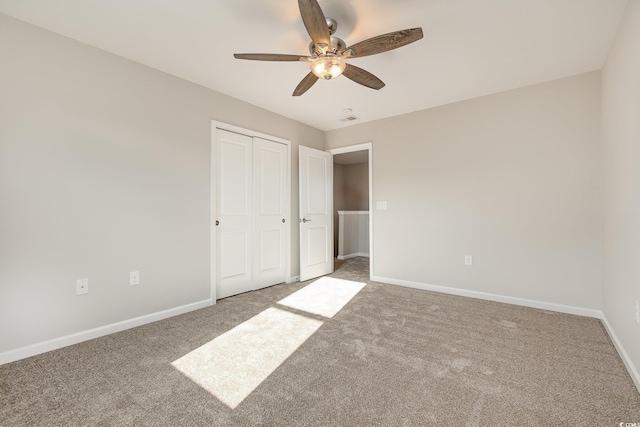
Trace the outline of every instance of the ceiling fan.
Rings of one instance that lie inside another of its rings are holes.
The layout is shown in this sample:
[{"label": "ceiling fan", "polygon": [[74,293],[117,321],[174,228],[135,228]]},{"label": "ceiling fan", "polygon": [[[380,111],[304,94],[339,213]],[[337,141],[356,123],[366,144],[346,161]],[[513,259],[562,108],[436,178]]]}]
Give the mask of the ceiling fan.
[{"label": "ceiling fan", "polygon": [[306,29],[312,40],[309,47],[310,56],[282,54],[233,54],[236,59],[267,61],[301,61],[310,63],[311,72],[302,80],[293,92],[293,96],[300,96],[313,86],[320,79],[331,80],[343,74],[348,78],[355,82],[370,88],[378,90],[385,86],[384,82],[369,72],[345,62],[346,59],[363,57],[384,52],[401,47],[418,40],[424,36],[421,27],[392,32],[368,39],[348,47],[343,40],[332,36],[337,28],[337,22],[330,18],[325,18],[323,11],[316,0],[298,0],[300,13]]}]

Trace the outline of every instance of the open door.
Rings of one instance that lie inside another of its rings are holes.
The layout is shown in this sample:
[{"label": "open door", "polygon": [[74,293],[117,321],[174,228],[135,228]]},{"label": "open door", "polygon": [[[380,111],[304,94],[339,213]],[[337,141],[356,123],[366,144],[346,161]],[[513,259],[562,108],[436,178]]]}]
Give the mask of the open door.
[{"label": "open door", "polygon": [[299,151],[299,191],[300,213],[300,280],[305,281],[313,278],[332,273],[334,268],[333,244],[333,161],[331,153],[300,146]]}]

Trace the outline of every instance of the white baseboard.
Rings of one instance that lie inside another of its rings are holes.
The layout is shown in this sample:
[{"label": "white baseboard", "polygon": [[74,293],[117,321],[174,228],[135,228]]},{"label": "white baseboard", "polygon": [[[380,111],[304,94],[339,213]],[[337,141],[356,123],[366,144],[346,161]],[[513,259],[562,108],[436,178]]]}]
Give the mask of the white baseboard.
[{"label": "white baseboard", "polygon": [[211,299],[206,300],[170,309],[103,326],[30,345],[0,353],[0,365],[26,358],[82,342],[150,323],[210,306],[215,303],[211,300]]},{"label": "white baseboard", "polygon": [[367,253],[353,253],[355,254],[343,255],[339,255],[338,254],[337,259],[341,260],[345,260],[357,257],[369,257],[369,254]]},{"label": "white baseboard", "polygon": [[287,279],[285,283],[288,284],[289,284],[301,281],[300,280],[300,276],[299,275],[297,276],[291,277]]},{"label": "white baseboard", "polygon": [[620,356],[637,388],[640,394],[640,374],[638,370],[634,365],[631,359],[626,352],[624,348],[618,339],[607,319],[603,313],[601,320],[614,345]]},{"label": "white baseboard", "polygon": [[374,276],[370,280],[378,282],[395,285],[430,291],[479,299],[505,303],[570,314],[601,319],[603,314],[600,310],[577,307],[558,304],[505,296],[500,295],[443,286],[426,284],[384,277]]}]

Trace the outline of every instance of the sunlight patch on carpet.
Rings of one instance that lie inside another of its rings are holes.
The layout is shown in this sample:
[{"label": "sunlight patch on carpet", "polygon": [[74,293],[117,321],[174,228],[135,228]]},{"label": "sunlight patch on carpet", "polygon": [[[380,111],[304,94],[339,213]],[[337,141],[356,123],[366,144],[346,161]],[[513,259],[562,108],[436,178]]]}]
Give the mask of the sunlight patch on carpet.
[{"label": "sunlight patch on carpet", "polygon": [[361,290],[367,285],[365,283],[357,282],[329,277],[323,277],[279,301],[278,304],[299,310],[329,318],[333,317]]},{"label": "sunlight patch on carpet", "polygon": [[287,311],[287,307],[328,318],[333,317],[367,284],[328,277],[322,277],[278,302],[285,309],[271,307],[173,362],[171,365],[233,410],[266,379],[292,354],[323,325],[323,321]]},{"label": "sunlight patch on carpet", "polygon": [[269,308],[204,345],[173,362],[173,366],[193,381],[216,397],[230,408],[235,408],[323,324],[323,322],[276,308]]}]

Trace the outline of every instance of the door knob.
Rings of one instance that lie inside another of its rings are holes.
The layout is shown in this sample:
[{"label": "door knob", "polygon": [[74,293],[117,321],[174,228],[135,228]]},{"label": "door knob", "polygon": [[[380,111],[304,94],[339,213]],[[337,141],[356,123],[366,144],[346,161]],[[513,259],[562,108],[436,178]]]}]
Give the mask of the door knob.
[{"label": "door knob", "polygon": [[283,223],[285,223],[285,219],[283,217],[282,222]]},{"label": "door knob", "polygon": [[219,221],[217,219],[215,222],[216,227],[217,226],[219,225]]},{"label": "door knob", "polygon": [[302,221],[304,223],[311,222],[311,220],[306,218],[303,218]]}]

